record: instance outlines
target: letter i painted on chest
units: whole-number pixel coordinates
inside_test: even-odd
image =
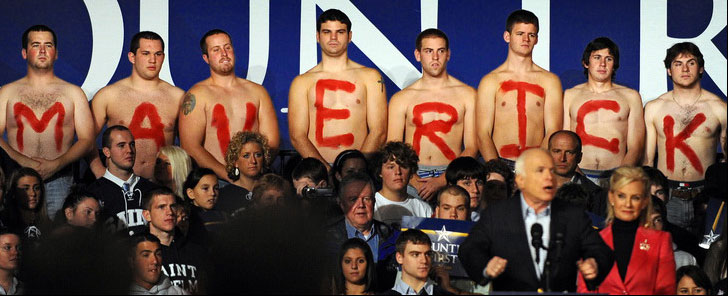
[[[585,129],[584,119],[586,115],[597,111],[600,109],[604,109],[612,111],[616,113],[620,111],[620,106],[616,101],[610,100],[593,100],[585,103],[578,109],[577,118],[576,132],[581,139],[584,145],[589,145],[605,149],[614,154],[619,153],[619,139],[613,138],[609,141],[604,138],[594,136],[587,133]]]
[[[164,125],[161,120],[161,118],[157,111],[156,107],[152,104],[147,102],[144,102],[135,109],[132,119],[129,125],[129,129],[136,140],[143,139],[150,139],[154,140],[158,151],[165,143],[164,132]],[[149,128],[142,127],[145,118],[149,118]]]
[[[436,134],[436,132],[446,133],[450,132],[453,124],[457,122],[458,118],[457,110],[450,105],[438,102],[430,102],[417,105],[413,109],[413,122],[416,128],[413,137],[413,147],[417,154],[420,155],[421,141],[423,136],[427,137],[445,156],[447,159],[452,160],[456,158],[456,154],[449,148],[443,139]],[[442,120],[434,120],[427,123],[423,123],[423,114],[428,112],[448,114],[451,118],[446,121]]]
[[[336,119],[346,119],[350,117],[350,111],[346,109],[332,109],[324,107],[324,95],[327,90],[332,91],[342,90],[349,93],[353,93],[356,87],[356,85],[347,81],[328,79],[317,80],[315,92],[316,92],[316,99],[314,105],[316,109],[315,134],[315,139],[318,145],[324,147],[336,148],[342,146],[351,146],[354,141],[354,137],[352,133],[348,133],[344,134],[327,137],[323,136],[324,122]]]
[[[545,93],[543,88],[536,84],[532,84],[525,82],[520,82],[509,80],[502,83],[500,89],[504,92],[517,91],[517,104],[518,138],[519,144],[510,144],[502,146],[499,152],[500,156],[506,158],[514,158],[519,156],[521,152],[533,147],[526,147],[527,125],[526,102],[526,94],[531,93],[541,98],[545,98]]]
[[[63,105],[59,102],[54,103],[50,108],[43,113],[39,121],[32,109],[22,103],[18,102],[13,107],[16,122],[18,129],[16,137],[16,142],[21,153],[24,149],[24,143],[23,134],[25,126],[22,119],[24,117],[27,119],[28,123],[36,133],[41,133],[46,129],[50,121],[57,113],[57,116],[54,133],[54,138],[56,146],[56,150],[60,152],[62,148],[63,132],[63,123],[65,116],[65,110]]]
[[[702,113],[698,113],[682,131],[676,135],[674,135],[674,118],[670,115],[665,116],[663,120],[663,130],[666,138],[665,141],[665,146],[666,166],[669,171],[673,172],[675,167],[675,149],[679,149],[685,156],[696,170],[701,173],[704,173],[702,164],[699,158],[692,148],[685,143],[685,142],[691,135],[702,123],[706,121],[706,116]]]

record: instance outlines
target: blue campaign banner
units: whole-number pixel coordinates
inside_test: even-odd
[[[262,84],[269,92],[277,111],[283,149],[290,149],[287,114],[288,89],[293,78],[314,66],[321,58],[315,39],[315,19],[324,9],[337,8],[345,12],[352,21],[353,40],[349,48],[349,58],[366,66],[378,69],[384,75],[388,98],[422,75],[413,54],[415,38],[425,28],[438,27],[449,35],[452,54],[448,69],[452,75],[476,88],[480,79],[504,61],[507,47],[503,39],[506,18],[511,11],[522,8],[533,11],[540,19],[539,41],[534,52],[534,62],[560,76],[564,90],[585,81],[580,60],[585,45],[594,38],[604,36],[612,38],[620,47],[621,59],[616,82],[638,90],[646,103],[672,88],[662,62],[667,48],[676,42],[691,41],[699,46],[705,57],[705,74],[701,82],[706,89],[725,99],[728,87],[726,60],[727,37],[726,26],[727,0],[618,0],[605,2],[568,0],[473,0],[451,1],[425,0],[280,0],[209,0],[205,1],[171,0],[8,0],[0,2],[0,49],[4,57],[0,63],[0,86],[25,76],[26,65],[20,54],[22,32],[31,25],[46,24],[57,32],[59,59],[54,70],[58,76],[82,87],[90,99],[101,88],[131,74],[131,67],[126,55],[131,37],[141,30],[156,31],[166,42],[166,57],[160,77],[185,90],[209,76],[209,68],[200,55],[199,39],[209,29],[222,28],[231,34],[235,46],[237,75]]]
[[[444,265],[450,269],[450,275],[457,277],[468,277],[459,260],[458,253],[460,244],[465,240],[474,224],[472,221],[465,221],[430,218],[425,218],[409,216],[402,217],[402,231],[409,229],[419,229],[428,235],[432,243],[432,250],[436,253],[433,257],[433,265]]]

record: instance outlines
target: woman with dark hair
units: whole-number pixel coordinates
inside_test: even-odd
[[[221,225],[227,221],[227,217],[222,211],[214,209],[218,198],[218,180],[216,174],[211,169],[205,168],[198,168],[191,171],[186,180],[183,187],[185,196],[185,202],[190,204],[189,232],[189,237],[199,243],[206,244],[208,233],[216,233],[219,229]]]
[[[4,198],[5,206],[2,215],[2,220],[10,230],[18,234],[21,238],[26,239],[35,240],[39,239],[43,231],[47,230],[51,223],[46,211],[46,204],[44,184],[41,177],[38,172],[31,168],[23,167],[13,173],[8,183],[7,192]]]
[[[249,194],[253,189],[257,180],[267,171],[270,163],[270,152],[267,139],[261,134],[248,131],[236,133],[230,141],[225,157],[228,176],[233,182],[229,185],[221,188],[219,194],[219,199],[216,209],[220,210],[234,217],[234,213],[248,206],[251,201],[251,195]]]
[[[56,215],[55,220],[56,228],[53,233],[61,233],[75,227],[90,229],[94,229],[100,212],[100,205],[98,199],[90,193],[79,188],[72,188],[71,192],[64,201],[62,208]]]
[[[677,289],[675,293],[678,295],[708,295],[711,293],[712,285],[710,280],[703,270],[701,270],[698,266],[692,265],[687,265],[679,268],[676,272]]]
[[[358,150],[350,149],[341,152],[336,158],[333,164],[331,172],[334,184],[338,189],[338,183],[345,177],[353,173],[361,173],[368,174],[368,163],[363,153]]]
[[[376,279],[376,275],[372,252],[368,244],[361,239],[357,238],[352,238],[345,241],[340,250],[338,257],[337,271],[333,279],[333,294],[338,295],[358,295],[373,294],[375,287]]]

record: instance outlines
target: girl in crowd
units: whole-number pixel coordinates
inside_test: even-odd
[[[336,188],[338,188],[338,184],[342,179],[350,174],[357,172],[367,174],[369,173],[366,159],[363,153],[358,150],[350,149],[341,152],[335,159],[331,172],[333,181]]]
[[[263,174],[267,169],[270,162],[270,152],[267,139],[262,134],[247,131],[236,133],[229,144],[225,157],[228,176],[233,182],[228,186],[221,188],[217,209],[223,211],[232,216],[235,216],[237,211],[247,207],[251,201],[249,193],[254,187],[256,182]]]
[[[193,167],[191,159],[187,153],[182,148],[175,146],[165,146],[160,149],[156,162],[154,173],[154,179],[157,184],[164,186],[172,190],[179,196],[184,196],[184,191],[183,189],[186,178]]]
[[[51,223],[46,211],[45,191],[41,176],[33,168],[23,167],[13,173],[8,184],[7,192],[4,198],[5,204],[1,219],[8,227],[12,231],[20,235],[21,238],[26,239],[35,240],[39,239],[42,233],[47,230]]]
[[[100,205],[98,199],[90,193],[74,188],[65,200],[61,210],[56,216],[56,221],[57,227],[54,231],[54,233],[62,233],[76,227],[90,229],[94,229],[100,212]]]
[[[207,233],[216,233],[219,229],[221,225],[227,221],[225,214],[221,211],[214,209],[218,198],[218,180],[216,174],[211,169],[205,168],[198,168],[191,171],[184,184],[184,191],[187,203],[191,204],[189,224],[189,233],[191,238],[195,239],[199,238],[199,242],[207,242],[206,237]]]
[[[375,275],[376,275],[372,252],[367,243],[358,238],[352,238],[345,241],[340,250],[338,258],[337,271],[333,279],[333,295],[362,295],[373,294],[376,282]]]
[[[610,178],[610,188],[608,194],[607,217],[605,222],[607,226],[600,233],[605,243],[613,249],[615,254],[615,263],[606,278],[597,289],[597,293],[622,294],[675,294],[675,263],[670,235],[666,232],[651,229],[649,218],[653,210],[649,188],[650,184],[648,177],[641,168],[624,166],[615,170]],[[582,293],[587,292],[586,284],[579,273],[578,292]],[[650,265],[654,268],[642,268]]]
[[[19,236],[4,229],[0,229],[0,295],[22,295],[24,291],[23,290],[22,285],[15,276],[19,268],[20,263],[21,243]]]
[[[678,295],[709,295],[712,287],[710,280],[703,270],[701,270],[698,266],[692,265],[688,265],[679,268],[676,272],[677,289],[675,293]]]
[[[264,208],[280,207],[285,206],[288,201],[294,196],[294,193],[291,184],[283,178],[274,174],[270,173],[261,177],[256,183],[251,195],[251,208],[261,209]]]

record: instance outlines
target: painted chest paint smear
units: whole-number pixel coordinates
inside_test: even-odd
[[[517,158],[523,151],[539,146],[528,147],[526,146],[527,126],[526,101],[526,94],[531,93],[541,98],[545,98],[545,93],[543,88],[536,84],[532,84],[525,82],[521,82],[510,80],[501,83],[501,91],[506,92],[517,91],[517,102],[518,138],[518,144],[510,144],[502,146],[499,152],[500,156],[506,158]]]
[[[670,115],[665,116],[663,120],[663,130],[666,138],[665,141],[665,151],[667,169],[674,173],[675,163],[675,149],[679,149],[685,156],[697,171],[703,173],[703,167],[699,158],[692,148],[685,143],[685,140],[689,138],[694,131],[706,120],[706,116],[702,113],[698,113],[682,131],[676,135],[674,135],[674,118]]]
[[[445,156],[447,159],[452,160],[456,158],[456,154],[448,147],[444,140],[436,134],[436,132],[445,133],[449,133],[453,125],[457,122],[458,118],[457,110],[452,106],[444,103],[436,102],[429,102],[417,105],[413,109],[413,123],[416,127],[413,137],[413,147],[417,154],[420,154],[421,141],[423,136],[427,137]],[[451,117],[447,120],[435,120],[425,123],[423,119],[423,114],[431,112],[446,114]]]
[[[218,142],[222,155],[225,155],[231,138],[230,133],[230,127],[229,120],[226,113],[225,107],[221,104],[216,104],[213,108],[211,126],[216,128],[216,133],[218,140]],[[246,114],[243,131],[250,131],[253,129],[257,116],[257,107],[251,101],[246,104]]]
[[[592,100],[583,104],[579,109],[577,113],[577,119],[576,132],[582,140],[583,145],[589,145],[608,150],[609,151],[614,154],[619,153],[619,139],[613,138],[610,140],[588,134],[585,129],[584,118],[589,114],[597,111],[601,109],[609,110],[615,112],[615,113],[620,111],[620,106],[616,101],[610,100]]]
[[[19,102],[14,105],[14,115],[18,129],[16,137],[16,142],[21,153],[24,149],[24,143],[23,134],[25,127],[22,118],[25,117],[33,130],[37,133],[43,132],[48,126],[52,118],[58,114],[55,126],[54,135],[56,150],[60,152],[62,148],[62,141],[64,136],[63,131],[63,123],[65,116],[65,110],[63,105],[59,102],[54,103],[50,108],[43,113],[39,121],[31,108],[22,103]]]
[[[340,120],[350,118],[350,111],[346,109],[332,109],[324,107],[324,95],[326,91],[335,91],[340,90],[349,93],[354,93],[356,85],[347,81],[328,79],[322,79],[317,81],[315,89],[315,100],[314,107],[316,108],[315,129],[315,140],[320,147],[337,148],[341,146],[349,146],[353,145],[354,139],[354,135],[349,133],[326,137],[322,136],[325,122],[331,120]]]

